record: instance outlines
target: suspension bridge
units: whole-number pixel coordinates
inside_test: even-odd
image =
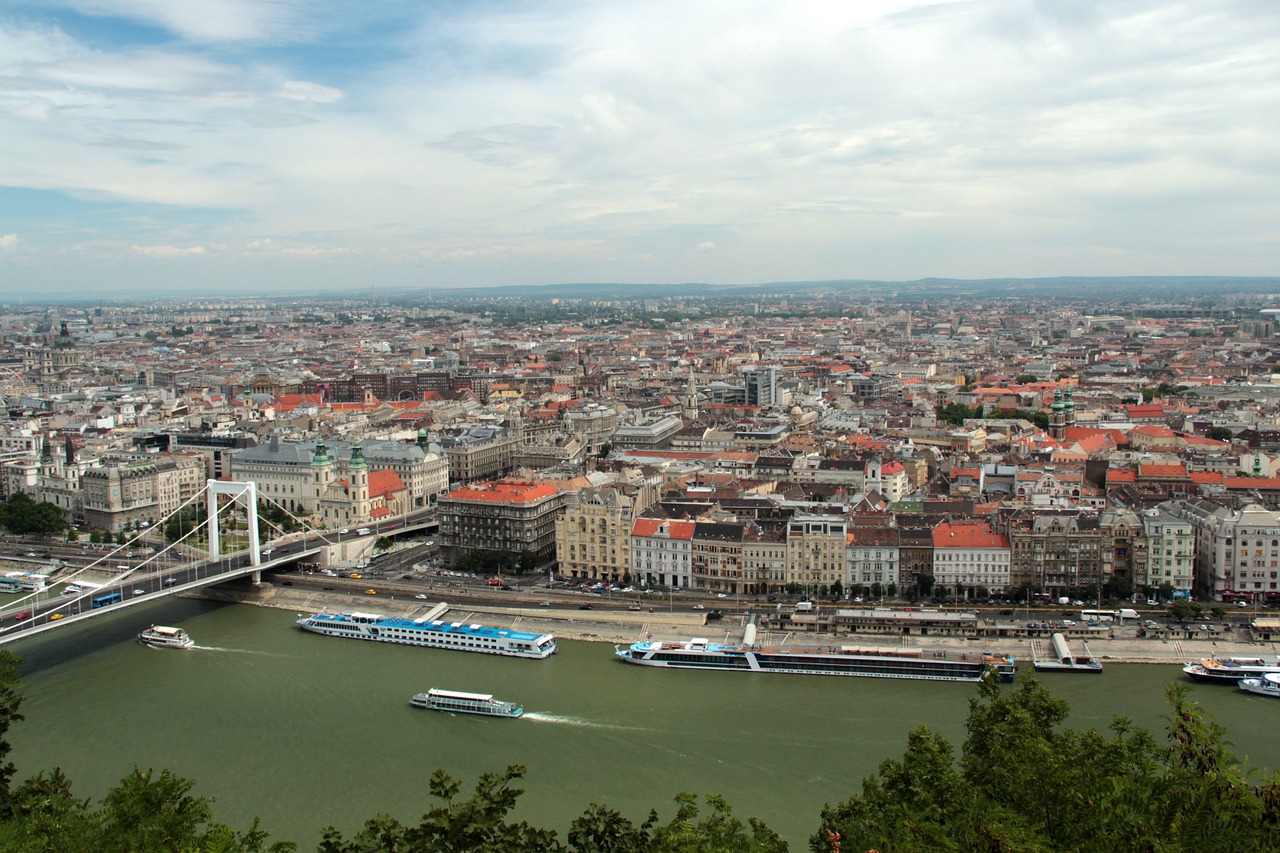
[[[398,534],[427,528],[426,512],[401,519],[399,524],[339,531],[316,529],[268,497],[259,495],[255,483],[208,480],[205,487],[164,518],[101,554],[86,565],[62,572],[55,580],[63,589],[37,588],[0,607],[0,645],[183,592],[244,578],[255,587],[261,587],[263,571],[302,561],[327,566],[333,558],[343,559],[343,550],[354,552],[371,551],[373,538],[394,529]],[[163,540],[168,522],[202,503],[208,508],[204,520],[188,529],[172,541]],[[291,531],[258,516],[259,497],[283,511],[300,529]],[[137,565],[119,564],[126,554],[150,551]],[[270,529],[267,547],[263,547],[259,526],[264,520]]]

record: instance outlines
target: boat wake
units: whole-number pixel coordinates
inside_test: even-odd
[[[642,727],[629,726],[596,722],[573,717],[535,712],[524,712],[523,719],[556,724],[570,725],[579,727],[625,731],[645,731]]]
[[[198,645],[193,645],[191,650],[239,653],[239,654],[284,657],[284,655],[258,650],[241,649]]]

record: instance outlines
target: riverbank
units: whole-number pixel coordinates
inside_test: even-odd
[[[512,606],[463,601],[445,601],[449,607],[441,617],[451,621],[476,622],[496,627],[551,634],[558,638],[615,644],[628,644],[645,640],[682,641],[698,635],[719,642],[740,642],[746,618],[730,616],[719,622],[708,622],[703,613],[591,610],[564,607]],[[418,618],[443,601],[436,599],[422,600],[393,595],[368,596],[355,591],[321,591],[275,586],[256,594],[221,588],[207,591],[202,597],[309,614],[323,609],[372,611],[391,616]],[[1100,637],[1089,642],[1091,652],[1105,663],[1174,664],[1216,656],[1234,657],[1280,656],[1280,644],[1220,639],[1186,640]],[[965,638],[760,632],[756,641],[765,645],[855,645],[867,649],[988,650],[1012,654],[1017,660],[1030,660],[1029,640],[1007,642],[993,649]],[[1072,646],[1083,652],[1079,641]]]

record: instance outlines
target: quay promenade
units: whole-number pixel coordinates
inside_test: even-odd
[[[648,639],[678,641],[697,636],[716,642],[740,642],[746,621],[738,615],[709,623],[702,612],[638,612],[600,609],[582,610],[572,607],[509,606],[450,600],[448,594],[422,601],[395,595],[369,596],[346,590],[323,591],[275,587],[270,596],[252,597],[222,589],[210,590],[200,596],[308,614],[323,609],[375,612],[389,616],[420,617],[444,600],[449,606],[440,618],[550,634],[560,638],[615,644],[627,644]],[[1211,657],[1239,657],[1280,656],[1280,643],[1263,643],[1221,638],[1189,640],[1101,636],[1088,641],[1091,652],[1104,662],[1175,664]],[[1030,640],[1005,640],[996,645],[955,637],[935,637],[768,632],[760,630],[755,641],[763,645],[836,645],[880,649],[897,649],[997,651],[1013,655],[1018,661],[1030,660]],[[1081,641],[1072,639],[1072,647],[1082,652]]]

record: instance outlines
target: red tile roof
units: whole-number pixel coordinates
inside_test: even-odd
[[[496,482],[478,483],[455,490],[448,494],[447,499],[497,504],[528,504],[535,503],[558,494],[559,490],[551,485],[522,481]]]

